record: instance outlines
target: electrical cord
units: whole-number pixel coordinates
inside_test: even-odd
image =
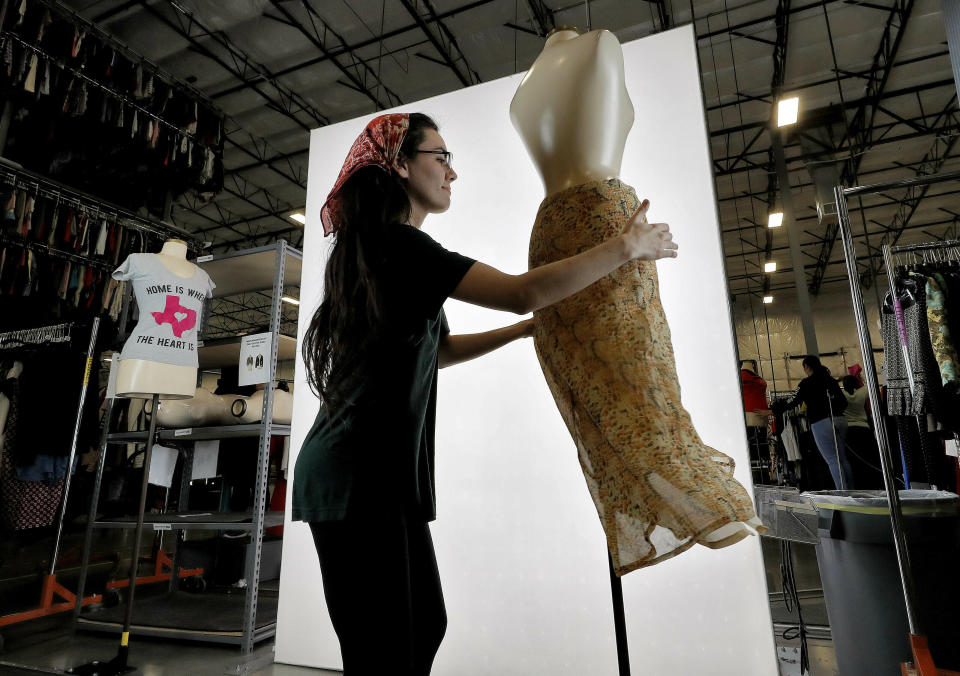
[[[796,609],[798,620],[798,625],[784,630],[781,637],[785,640],[793,640],[799,638],[800,644],[800,666],[802,675],[809,674],[809,658],[807,640],[807,629],[803,618],[801,605],[796,583],[792,554],[792,542],[783,539],[780,543],[781,549],[781,561],[780,568],[782,583],[782,596],[786,610],[791,613]]]

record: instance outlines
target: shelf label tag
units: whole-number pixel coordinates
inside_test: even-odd
[[[272,336],[270,332],[242,336],[239,363],[238,385],[242,386],[266,383],[269,379],[270,373],[270,365],[272,353]]]
[[[153,523],[153,531],[171,531],[172,529],[170,523]]]
[[[183,429],[178,429],[174,431],[174,437],[187,436],[192,434],[193,430],[192,428],[181,428]]]
[[[204,256],[200,256],[196,259],[196,263],[200,264],[201,263],[207,262],[213,260],[214,255],[202,255]]]

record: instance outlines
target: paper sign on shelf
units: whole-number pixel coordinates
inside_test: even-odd
[[[160,445],[153,445],[152,454],[148,482],[157,485],[169,488],[171,485],[178,455],[178,450]]]
[[[242,386],[266,383],[269,378],[269,371],[268,364],[270,359],[273,335],[269,332],[242,336],[240,355],[238,384]]]
[[[219,446],[219,440],[206,440],[196,442],[194,446],[194,453],[191,480],[212,478],[216,476]]]

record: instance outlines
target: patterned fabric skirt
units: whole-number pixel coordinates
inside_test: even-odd
[[[620,575],[671,558],[698,542],[714,549],[735,543],[752,531],[737,524],[742,521],[761,529],[748,492],[733,478],[734,460],[702,442],[682,404],[669,328],[660,302],[655,262],[633,261],[578,293],[535,314],[535,346],[542,369],[562,417],[575,442],[584,476],[604,530],[616,573]],[[640,206],[634,189],[614,179],[572,187],[548,197],[540,207],[532,233],[529,259],[530,269],[580,253],[618,234]]]

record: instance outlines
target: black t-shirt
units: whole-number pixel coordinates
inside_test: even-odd
[[[365,355],[369,375],[344,408],[328,412],[323,405],[301,448],[294,474],[292,519],[310,522],[336,520],[351,517],[402,513],[410,517],[429,521],[435,519],[434,448],[439,342],[449,331],[442,306],[475,261],[447,250],[417,228],[403,224],[389,227],[384,250],[388,254],[378,273],[382,282],[388,337],[379,343],[374,353]]]

